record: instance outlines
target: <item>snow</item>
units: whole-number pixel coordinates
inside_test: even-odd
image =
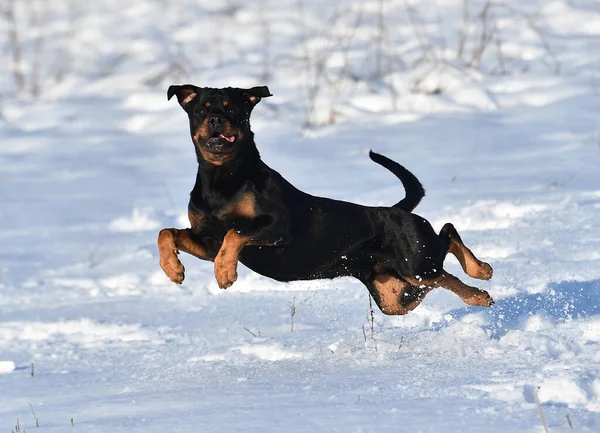
[[[151,218],[151,210],[134,208],[130,217],[120,217],[111,221],[109,225],[109,230],[115,232],[123,232],[138,231],[155,230],[161,226],[159,222]]]
[[[398,68],[381,78],[319,91],[316,111],[306,118],[306,87],[311,78],[299,61],[302,35],[312,35],[306,47],[316,56],[325,43],[334,55],[330,69],[343,68],[345,59],[331,35],[348,35],[355,24],[352,11],[365,11],[349,56],[364,76],[373,60],[372,44],[379,2],[303,1],[304,22],[296,1],[217,4],[194,1],[162,2],[102,0],[87,8],[53,2],[46,24],[44,92],[39,99],[15,92],[9,62],[0,63],[0,391],[0,431],[36,430],[32,406],[44,432],[83,431],[87,432],[324,431],[357,432],[544,432],[536,407],[537,394],[550,432],[600,432],[600,124],[600,9],[595,1],[511,2],[533,14],[561,66],[558,75],[537,34],[504,14],[498,22],[505,29],[507,74],[490,73],[496,58],[487,56],[480,71],[460,72],[456,65]],[[471,281],[450,257],[446,269],[491,293],[497,303],[490,309],[467,307],[455,295],[437,288],[408,316],[388,317],[375,310],[371,332],[368,293],[360,283],[350,278],[282,284],[240,268],[238,281],[226,291],[218,289],[211,265],[181,253],[187,276],[182,286],[171,284],[158,266],[156,239],[159,228],[187,226],[187,198],[195,180],[196,164],[185,115],[176,102],[166,100],[167,85],[186,81],[205,86],[250,86],[267,84],[274,96],[261,101],[251,122],[263,159],[298,187],[311,193],[371,205],[395,204],[404,192],[394,177],[367,158],[371,148],[406,165],[423,183],[428,194],[416,210],[438,229],[451,220],[475,254],[495,267],[491,282]],[[424,2],[412,1],[423,38],[433,42],[441,31],[450,51],[463,1],[447,0],[430,9]],[[418,43],[406,17],[406,2],[385,0],[391,53],[416,57]],[[188,75],[149,82],[173,59],[185,59]],[[261,79],[263,58],[266,52],[274,60],[268,79]],[[266,51],[263,16],[270,18],[270,46]],[[336,124],[326,125],[334,98],[337,102]],[[63,65],[69,73],[60,81],[53,78]],[[343,11],[335,24],[328,20],[336,10]]]
[[[15,366],[14,362],[10,361],[0,361],[0,374],[4,374],[13,372],[15,368]]]

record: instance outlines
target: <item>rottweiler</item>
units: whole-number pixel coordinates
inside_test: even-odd
[[[220,288],[226,289],[236,281],[238,260],[257,273],[282,282],[297,280],[328,279],[343,276],[354,276],[367,287],[380,310],[386,315],[402,315],[414,309],[434,287],[443,287],[457,294],[466,304],[474,306],[492,306],[493,300],[486,291],[467,285],[443,269],[443,262],[448,252],[456,256],[466,274],[476,279],[489,280],[492,275],[492,266],[477,259],[463,243],[454,226],[448,222],[437,235],[426,219],[411,213],[425,193],[420,181],[400,164],[371,151],[369,155],[371,159],[389,170],[401,180],[406,192],[403,199],[391,207],[370,207],[348,202],[314,196],[299,190],[261,160],[250,126],[250,113],[261,99],[272,95],[266,86],[248,88],[203,88],[187,84],[170,86],[167,93],[169,101],[174,95],[187,114],[198,163],[196,181],[190,196],[188,212],[191,229],[165,228],[159,232],[158,241],[161,268],[174,283],[181,283],[184,278],[184,267],[178,258],[179,251],[183,251],[204,260],[213,261],[216,280]]]

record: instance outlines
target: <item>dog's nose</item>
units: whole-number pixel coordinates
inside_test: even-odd
[[[209,124],[213,129],[217,129],[223,125],[223,118],[220,116],[216,115],[209,118]]]

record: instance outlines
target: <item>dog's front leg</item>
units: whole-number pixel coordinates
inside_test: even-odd
[[[237,280],[237,266],[240,253],[245,246],[252,243],[252,237],[240,233],[234,229],[230,229],[225,236],[223,242],[219,251],[214,259],[214,271],[217,282],[220,288],[225,289],[231,286]]]
[[[193,233],[192,229],[184,229],[166,228],[161,230],[158,236],[158,245],[160,257],[160,266],[168,277],[175,283],[180,284],[184,281],[185,269],[178,256],[180,250],[204,260],[214,261],[215,253],[209,248]]]
[[[286,209],[271,207],[270,212],[260,214],[256,211],[232,213],[233,217],[219,250],[214,259],[214,270],[216,279],[220,288],[225,289],[231,286],[237,280],[237,267],[241,251],[247,246],[269,246],[285,244],[289,238],[287,225],[286,224]]]
[[[275,219],[268,215],[264,215],[242,224],[236,224],[236,227],[228,230],[224,238],[220,248],[214,259],[214,269],[217,282],[220,288],[224,289],[229,287],[237,280],[237,267],[240,254],[243,248],[247,246],[270,246],[284,243],[285,237],[280,225],[274,224]]]

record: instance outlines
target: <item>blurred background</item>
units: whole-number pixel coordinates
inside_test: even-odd
[[[151,89],[165,90],[168,84],[190,82],[203,86],[236,86],[268,84],[279,97],[270,107],[302,128],[347,121],[367,112],[403,111],[416,113],[478,109],[493,110],[502,106],[501,95],[514,77],[529,76],[550,78],[561,75],[577,75],[588,81],[590,92],[597,92],[600,63],[598,3],[584,0],[528,1],[455,0],[445,1],[389,0],[348,1],[330,0],[263,0],[251,1],[138,0],[130,1],[100,0],[90,3],[73,0],[2,0],[0,22],[2,57],[0,89],[3,104],[1,114],[10,120],[20,116],[8,102],[16,98],[26,102],[54,100],[89,94],[93,86],[107,96]]]

